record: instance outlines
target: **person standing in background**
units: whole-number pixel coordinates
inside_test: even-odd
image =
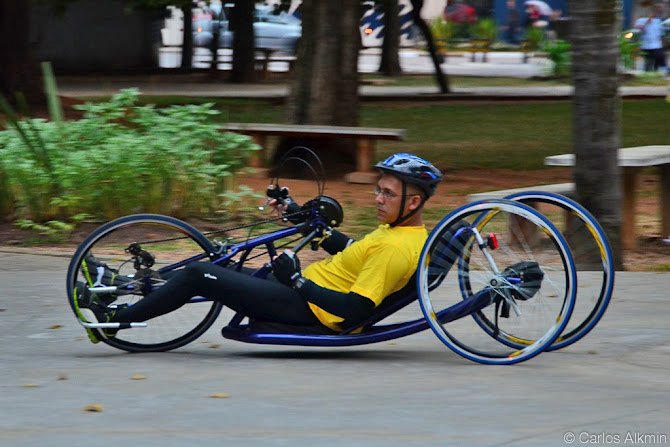
[[[640,48],[645,52],[645,71],[655,71],[666,67],[665,56],[663,48],[663,28],[661,19],[663,7],[660,3],[652,6],[650,13],[645,17],[639,18],[635,23],[635,28],[639,29],[641,34],[640,39]]]
[[[505,3],[507,4],[506,21],[506,25],[501,27],[502,34],[507,42],[514,45],[518,44],[518,37],[520,30],[520,15],[515,0],[509,0]]]

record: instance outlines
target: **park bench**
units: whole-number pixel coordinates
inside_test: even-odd
[[[225,130],[251,136],[256,144],[261,147],[260,155],[251,157],[250,162],[251,167],[262,169],[267,152],[267,137],[290,137],[316,139],[352,139],[357,142],[355,155],[356,165],[355,171],[346,174],[345,180],[351,183],[375,183],[377,179],[377,174],[371,170],[374,158],[374,142],[378,140],[390,140],[397,141],[406,139],[406,131],[402,129],[355,127],[316,125],[278,124],[260,123],[229,123],[223,126]]]
[[[467,200],[469,203],[474,201],[496,199],[501,199],[510,195],[530,191],[539,191],[559,194],[574,198],[575,191],[575,187],[574,183],[561,183],[557,184],[540,185],[528,187],[499,190],[485,192],[468,195]]]
[[[638,147],[622,148],[618,149],[618,165],[622,170],[622,233],[621,235],[624,249],[633,249],[636,245],[635,239],[636,193],[638,176],[642,170],[652,167],[656,167],[655,171],[659,178],[659,197],[661,228],[662,237],[670,237],[670,145],[651,145]],[[544,158],[544,164],[550,166],[574,167],[575,163],[575,154],[561,154]]]
[[[255,67],[258,72],[261,79],[269,79],[269,64],[277,62],[282,62],[288,64],[288,70],[289,74],[293,69],[294,64],[296,60],[296,56],[284,53],[280,51],[272,49],[261,49],[256,49],[255,60]],[[212,57],[210,53],[196,52],[193,57],[194,63],[211,64]],[[225,64],[232,65],[232,53],[222,51],[217,53],[217,64]]]

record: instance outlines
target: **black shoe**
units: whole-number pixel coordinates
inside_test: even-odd
[[[75,312],[81,320],[86,323],[109,323],[117,311],[117,308],[110,308],[98,298],[97,294],[91,292],[86,284],[82,282],[77,282],[74,293]],[[116,329],[101,329],[85,328],[92,343],[97,343],[102,339],[106,339],[114,337],[117,331]]]
[[[91,287],[114,286],[121,286],[126,284],[130,281],[127,277],[119,276],[118,270],[112,269],[106,264],[98,260],[89,252],[84,258],[82,265],[82,271],[86,277],[87,281]]]

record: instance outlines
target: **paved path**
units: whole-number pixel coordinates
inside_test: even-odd
[[[670,445],[669,401],[670,333],[667,310],[670,273],[618,273],[614,300],[600,325],[586,339],[562,351],[543,354],[525,363],[509,367],[492,367],[472,363],[452,353],[428,331],[391,342],[343,349],[292,348],[248,345],[222,339],[219,333],[225,317],[197,342],[174,352],[132,355],[88,342],[65,301],[64,282],[67,258],[0,253],[0,446],[208,446],[476,446],[564,446],[568,431],[576,435],[576,445],[631,445],[625,437],[646,436],[646,444]],[[82,410],[91,403],[104,406],[101,414]],[[419,316],[419,307],[410,307],[404,315]],[[228,393],[230,398],[210,398],[215,393]],[[146,378],[132,380],[138,373]]]
[[[288,92],[287,84],[231,84],[220,82],[189,82],[182,79],[178,82],[165,82],[166,76],[152,76],[133,76],[77,77],[59,76],[58,83],[60,92],[65,96],[82,97],[114,94],[121,89],[135,87],[147,95],[170,95],[251,98],[284,98]],[[409,87],[366,85],[360,88],[360,94],[363,99],[395,97],[417,99],[503,98],[569,98],[574,90],[569,86],[511,87],[487,87],[453,88],[451,94],[441,95],[437,86]],[[531,58],[529,62],[523,64],[521,52],[497,52],[489,54],[488,62],[472,62],[468,53],[457,53],[449,57],[441,66],[446,74],[488,77],[507,77],[526,78],[547,74],[551,63],[546,58]],[[433,74],[434,69],[428,53],[415,50],[404,50],[400,52],[402,66],[405,73]],[[623,97],[664,97],[669,93],[666,86],[646,87],[621,87],[620,92]],[[379,65],[379,49],[369,49],[361,53],[359,68],[362,73],[375,73]],[[281,62],[270,63],[270,71],[286,71],[288,64]]]
[[[145,76],[141,77],[109,77],[101,78],[79,77],[65,77],[59,81],[59,90],[62,95],[73,97],[108,96],[127,88],[138,88],[142,94],[159,96],[165,95],[221,97],[236,98],[273,98],[278,99],[286,97],[288,93],[288,87],[283,84],[239,84],[165,81],[157,77]],[[567,99],[571,97],[573,90],[571,86],[507,87],[455,87],[450,94],[440,94],[437,86],[428,86],[408,87],[363,85],[360,89],[360,95],[363,99],[381,98],[434,99],[501,98],[506,99],[536,98]],[[640,87],[620,87],[620,94],[625,97],[652,98],[664,98],[668,92],[668,88],[663,86],[642,86]]]

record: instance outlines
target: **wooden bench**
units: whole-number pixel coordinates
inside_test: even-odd
[[[353,127],[314,125],[275,124],[259,123],[229,123],[224,126],[225,130],[249,135],[262,149],[259,156],[255,156],[250,159],[250,165],[255,168],[263,168],[267,150],[266,144],[268,136],[331,139],[353,139],[357,141],[356,160],[356,171],[347,174],[345,178],[349,183],[376,183],[378,175],[372,169],[374,154],[374,141],[379,140],[404,140],[407,132],[403,129]]]
[[[670,237],[670,145],[652,145],[638,147],[624,148],[618,149],[618,165],[623,170],[622,193],[623,197],[622,210],[623,223],[622,228],[622,241],[624,249],[631,249],[635,247],[635,206],[637,179],[639,172],[645,167],[658,166],[661,227],[662,237]],[[557,166],[575,166],[575,154],[562,154],[545,158],[544,165]]]
[[[510,195],[523,192],[538,191],[554,193],[564,195],[569,197],[573,197],[575,192],[575,183],[561,183],[557,184],[540,185],[528,187],[510,189],[491,191],[473,194],[468,195],[467,200],[469,203],[474,201],[494,199],[501,199]]]
[[[527,187],[490,191],[481,193],[472,194],[468,195],[467,200],[469,203],[482,200],[501,199],[514,194],[532,191],[539,191],[564,195],[564,196],[573,197],[575,193],[575,183],[561,183],[555,184],[539,185]],[[517,220],[512,224],[515,228],[519,228],[525,236],[526,241],[533,241],[537,239],[536,227],[531,225],[522,220]],[[566,223],[572,219],[571,213],[566,210],[565,215]],[[526,203],[527,205],[534,206],[534,203]],[[512,240],[516,239],[512,233]]]

